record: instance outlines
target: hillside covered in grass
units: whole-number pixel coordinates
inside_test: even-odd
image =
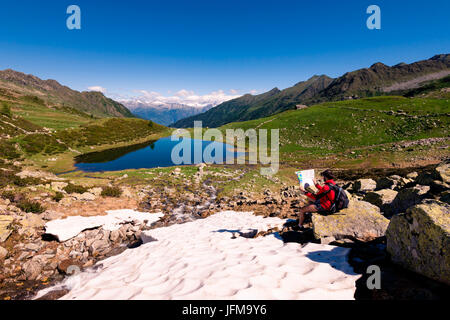
[[[100,92],[90,92],[92,91],[79,92],[61,84],[54,80],[43,80],[33,75],[29,75],[9,69],[0,71],[0,99],[10,103],[20,105],[27,102],[36,103],[55,109],[70,108],[97,117],[133,117],[132,113],[123,105],[113,100],[106,97]]]
[[[119,118],[97,119],[85,118],[78,113],[72,114],[65,111],[55,111],[47,118],[38,115],[38,109],[31,109],[28,114],[35,114],[34,122],[25,119],[12,110],[10,115],[0,114],[0,157],[7,159],[16,159],[40,154],[45,155],[51,155],[86,147],[109,145],[120,143],[130,143],[144,139],[149,136],[161,134],[166,131],[166,127],[154,123],[150,121],[133,118]],[[48,123],[54,117],[54,129],[45,128],[37,124]],[[80,122],[68,122],[71,117],[78,119]]]
[[[225,134],[225,129],[280,129],[280,143],[281,161],[301,161],[307,158],[316,158],[345,152],[350,155],[357,154],[359,149],[370,148],[379,148],[372,151],[374,155],[383,150],[381,146],[404,141],[413,141],[430,138],[448,138],[450,123],[450,101],[446,99],[407,98],[391,96],[355,100],[323,103],[301,110],[291,110],[266,118],[243,122],[238,122],[225,125],[220,128]],[[449,152],[443,149],[442,153]]]

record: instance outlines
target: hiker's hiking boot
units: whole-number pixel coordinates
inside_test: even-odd
[[[299,219],[295,220],[290,220],[286,222],[283,226],[283,231],[284,233],[285,229],[289,229],[293,231],[298,231],[302,232],[306,230],[307,229],[299,225]]]

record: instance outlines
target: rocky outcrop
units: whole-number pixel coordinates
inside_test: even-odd
[[[441,202],[433,200],[428,200],[423,203],[410,208],[405,214],[401,214],[393,217],[386,232],[387,242],[387,250],[391,255],[392,261],[408,269],[433,279],[450,285],[450,206]]]
[[[380,212],[379,208],[367,202],[354,200],[350,202],[349,208],[343,210],[333,215],[325,216],[318,214],[313,214],[312,221],[315,239],[320,239],[322,243],[328,243],[337,240],[349,240],[370,241],[378,238],[384,236],[387,227],[389,222]]]

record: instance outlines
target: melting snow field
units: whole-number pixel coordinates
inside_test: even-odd
[[[47,223],[45,227],[47,234],[51,234],[57,237],[62,242],[66,241],[75,237],[80,233],[85,230],[101,227],[106,230],[112,231],[119,229],[122,224],[136,220],[142,221],[147,221],[147,225],[151,225],[154,222],[158,221],[163,215],[162,213],[149,213],[139,212],[132,210],[109,210],[105,216],[92,216],[88,217],[78,216],[71,216],[65,219],[54,220]]]
[[[202,220],[146,231],[143,245],[135,249],[130,249],[117,256],[109,258],[99,263],[98,267],[68,278],[61,286],[68,287],[71,291],[61,299],[189,299],[197,300],[206,299],[247,299],[252,300],[267,299],[354,299],[355,282],[359,277],[347,262],[348,249],[311,243],[302,248],[301,244],[293,243],[285,244],[275,235],[250,239],[239,236],[238,231],[253,229],[260,231],[283,225],[284,220],[276,218],[265,218],[248,213],[227,211],[219,213]],[[38,296],[42,296],[53,288],[41,292]]]

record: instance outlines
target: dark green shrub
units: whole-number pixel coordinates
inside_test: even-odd
[[[121,196],[122,195],[122,191],[119,187],[115,186],[111,187],[107,186],[109,187],[103,187],[103,189],[101,195],[104,197],[115,197],[117,198]]]
[[[2,105],[0,110],[0,114],[1,114],[10,118],[12,118],[12,113],[11,108],[9,104],[5,102],[2,102]]]
[[[39,202],[33,201],[26,199],[22,199],[24,200],[21,200],[15,205],[23,211],[29,213],[34,213],[39,214],[44,212],[46,210],[45,209]]]
[[[68,194],[79,193],[77,194],[82,194],[88,191],[88,188],[79,185],[75,185],[70,183],[62,190],[66,191]]]
[[[15,194],[11,191],[4,191],[1,196],[4,199],[6,199],[10,201],[10,202],[14,202],[15,200]]]
[[[16,186],[23,187],[35,185],[43,184],[43,182],[41,179],[37,178],[30,177],[22,178],[19,177],[14,175],[14,176],[12,179],[12,181]]]
[[[60,202],[64,197],[64,194],[60,192],[56,192],[56,193],[52,198],[52,200],[56,202]]]

